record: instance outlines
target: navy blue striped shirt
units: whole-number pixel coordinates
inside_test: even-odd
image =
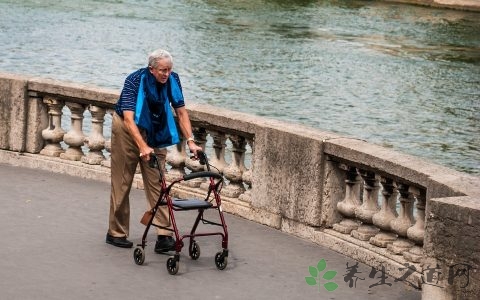
[[[147,68],[142,68],[127,76],[125,80],[123,88],[120,97],[115,106],[115,110],[118,115],[123,117],[123,111],[135,111],[137,99],[138,91],[140,85],[140,81],[143,70],[148,72]],[[182,89],[179,77],[177,73],[173,72],[171,74],[178,84],[181,91]],[[176,103],[171,103],[173,108],[177,108],[185,106],[184,101],[180,101]]]

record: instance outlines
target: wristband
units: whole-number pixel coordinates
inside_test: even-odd
[[[193,137],[189,137],[187,140],[187,144],[189,141],[194,141],[194,138]]]

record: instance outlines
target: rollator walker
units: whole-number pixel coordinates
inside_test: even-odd
[[[214,259],[217,269],[222,270],[226,268],[228,260],[228,238],[227,227],[221,206],[220,190],[223,187],[224,179],[222,175],[211,171],[209,162],[205,153],[199,150],[197,154],[200,164],[206,166],[207,171],[193,172],[175,180],[169,185],[166,184],[165,175],[156,155],[152,152],[149,166],[159,170],[160,177],[159,182],[161,186],[161,192],[155,206],[144,214],[140,222],[146,226],[143,236],[141,244],[138,244],[133,253],[134,262],[138,265],[143,265],[145,258],[145,250],[148,231],[152,226],[174,232],[175,238],[175,254],[168,258],[166,265],[169,274],[174,275],[178,272],[180,257],[180,253],[184,245],[184,239],[188,238],[189,242],[189,255],[192,260],[197,260],[200,256],[200,247],[195,238],[197,237],[219,235],[222,237],[222,251],[217,252]],[[208,188],[205,199],[180,199],[172,198],[170,194],[172,187],[181,182],[191,180],[197,178],[208,178]],[[178,211],[190,211],[197,210],[198,214],[191,230],[190,234],[180,235],[175,219],[175,213]],[[168,214],[172,225],[172,229],[157,225],[153,223],[154,218],[159,207],[166,205],[168,208]],[[200,221],[204,224],[218,226],[222,227],[222,231],[198,233],[196,231]],[[213,209],[218,210],[220,223],[209,221],[204,218],[204,210]]]

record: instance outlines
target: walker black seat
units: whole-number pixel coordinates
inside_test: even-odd
[[[201,209],[207,209],[211,207],[212,207],[212,203],[204,200],[192,199],[173,199],[172,202],[173,206],[184,210]]]

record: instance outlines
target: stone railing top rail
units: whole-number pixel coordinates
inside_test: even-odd
[[[68,100],[69,99],[76,99],[76,101],[92,104],[101,104],[113,107],[119,96],[119,92],[111,89],[103,88],[97,86],[50,79],[39,77],[31,77],[20,75],[0,72],[0,78],[19,80],[25,81],[28,86],[28,91],[38,93],[41,95],[54,95],[60,98]]]
[[[321,141],[327,138],[341,137],[334,134],[298,124],[294,126],[290,123],[282,121],[229,110],[213,106],[207,104],[189,103],[188,106],[190,116],[193,123],[199,125],[206,120],[208,120],[208,127],[211,128],[213,127],[234,129],[239,132],[252,136],[266,129],[272,129],[293,134],[304,137],[309,137]],[[282,145],[274,145],[280,147]]]

